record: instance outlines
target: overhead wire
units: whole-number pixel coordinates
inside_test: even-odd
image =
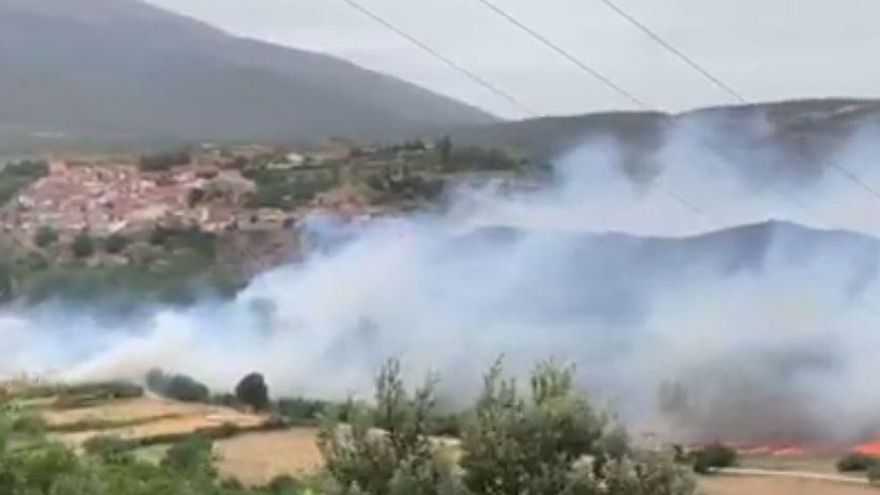
[[[531,117],[537,116],[537,114],[512,95],[441,53],[426,43],[400,28],[398,26],[356,0],[340,0],[349,6],[397,35],[463,75],[475,83],[515,106],[522,112]]]
[[[611,0],[597,0],[605,5],[614,12],[641,31],[654,41],[700,74],[707,80],[736,100],[741,103],[747,103],[747,100],[737,91],[711,72],[692,57],[688,55],[674,45],[656,32],[651,29],[644,23]]]
[[[717,87],[725,92],[739,103],[746,104],[750,103],[743,95],[684,52],[648,26],[645,22],[623,8],[613,0],[597,0],[630,24],[635,27],[668,52],[674,55]],[[855,173],[833,161],[829,161],[828,165],[848,180],[880,202],[880,191],[870,185]]]
[[[521,30],[525,32],[552,50],[566,59],[581,70],[589,74],[638,107],[642,109],[652,109],[649,105],[602,73],[538,32],[496,4],[489,0],[476,0],[483,5]]]

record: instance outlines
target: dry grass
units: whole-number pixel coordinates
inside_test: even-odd
[[[875,487],[816,481],[761,477],[735,476],[714,476],[710,477],[700,477],[698,485],[700,494],[705,495],[843,495],[877,495],[880,491]]]
[[[246,434],[217,442],[216,447],[219,458],[218,467],[222,477],[235,478],[247,485],[254,486],[267,483],[279,475],[289,475],[293,476],[315,473],[324,463],[317,445],[317,430],[312,428],[300,428],[284,431]]]
[[[57,435],[60,440],[68,445],[79,446],[89,439],[98,435],[111,435],[126,439],[143,439],[162,435],[185,434],[208,428],[213,428],[228,424],[232,424],[242,428],[254,428],[264,423],[265,418],[257,415],[242,413],[230,408],[200,404],[188,404],[149,398],[114,401],[92,407],[59,411],[46,410],[43,414],[50,427],[57,427],[91,421],[116,422],[138,422],[138,424],[127,427],[65,433]]]

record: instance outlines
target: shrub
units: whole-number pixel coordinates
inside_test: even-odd
[[[693,467],[695,472],[703,474],[709,473],[712,469],[723,468],[732,466],[736,463],[737,455],[736,450],[718,442],[705,446],[693,453]]]
[[[880,485],[880,463],[875,463],[867,468],[867,477],[870,484],[875,485]]]
[[[167,374],[158,369],[154,369],[147,373],[146,379],[147,387],[155,393],[168,398],[185,402],[208,402],[210,397],[210,391],[207,386],[186,375],[180,374]]]
[[[209,439],[199,436],[191,436],[171,446],[161,462],[162,467],[187,476],[204,477],[214,477],[216,472],[213,466],[214,459],[213,444]]]
[[[238,384],[235,389],[235,396],[240,403],[250,406],[258,411],[266,409],[269,404],[268,388],[262,375],[258,373],[251,373],[243,378]]]
[[[74,256],[78,258],[86,258],[92,256],[94,253],[94,242],[90,236],[85,231],[76,236],[71,245],[71,249]]]
[[[390,360],[382,368],[376,380],[376,407],[371,412],[362,408],[350,415],[350,424],[344,426],[332,421],[323,426],[319,439],[319,443],[329,474],[339,486],[338,492],[353,495],[357,493],[384,494],[431,494],[445,480],[450,479],[451,472],[444,472],[434,460],[427,429],[428,419],[434,406],[433,379],[411,395],[404,389],[398,360]],[[376,431],[381,427],[382,433]]]
[[[96,457],[103,462],[109,464],[124,464],[132,461],[133,457],[130,451],[133,446],[132,442],[118,437],[100,435],[91,438],[84,442],[83,447],[84,451],[88,454]]]
[[[301,398],[288,398],[277,401],[277,412],[292,424],[308,425],[317,423],[323,415],[327,414],[334,406],[329,402],[325,401]]]
[[[159,172],[166,171],[175,166],[188,164],[191,160],[189,153],[182,151],[170,152],[158,153],[150,155],[145,155],[141,157],[138,164],[140,169],[146,172]]]
[[[57,231],[51,227],[47,226],[42,226],[37,232],[34,238],[34,243],[37,247],[44,248],[48,247],[58,241],[59,236]]]
[[[11,430],[15,432],[30,435],[40,435],[44,433],[47,427],[45,420],[37,414],[29,413],[23,413],[14,418],[11,424]]]
[[[854,452],[846,455],[837,462],[836,467],[839,472],[844,472],[865,471],[876,465],[880,464],[878,458],[860,453]]]
[[[106,238],[104,242],[104,249],[107,253],[112,254],[118,254],[124,251],[130,242],[128,238],[121,234],[115,233]]]

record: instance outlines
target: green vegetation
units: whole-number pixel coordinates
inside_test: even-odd
[[[315,198],[317,194],[328,190],[340,184],[338,168],[332,167],[301,167],[295,170],[275,170],[263,167],[247,171],[244,175],[255,182],[257,190],[250,203],[250,207],[288,209],[307,202]]]
[[[24,161],[7,164],[0,169],[0,206],[4,205],[17,196],[20,191],[32,183],[47,175],[49,171],[49,165],[44,161],[34,161],[24,160]]]
[[[34,238],[34,243],[37,247],[44,248],[48,247],[54,244],[58,240],[59,236],[57,231],[51,227],[47,226],[42,226],[37,232]]]
[[[123,252],[130,243],[130,240],[122,234],[116,233],[107,237],[104,241],[103,246],[105,251],[109,254],[119,254]]]
[[[732,448],[720,443],[714,443],[703,447],[692,454],[693,466],[694,471],[701,474],[705,474],[709,473],[714,469],[729,467],[735,465],[737,458],[737,452]]]
[[[264,410],[269,406],[270,402],[268,388],[262,375],[257,373],[251,373],[244,377],[238,384],[235,389],[235,394],[236,398],[240,403],[251,407],[255,410],[260,411]]]
[[[80,232],[74,239],[71,245],[71,251],[76,258],[87,258],[93,255],[95,251],[94,242],[91,237],[87,232]]]
[[[854,452],[846,455],[837,462],[836,467],[839,472],[846,472],[867,471],[872,467],[880,465],[880,460],[879,458],[863,454],[856,452]]]
[[[212,441],[243,432],[232,424],[188,434],[161,435],[139,440],[127,440],[112,436],[94,436],[83,445],[84,456],[45,439],[45,425],[31,413],[0,405],[0,493],[15,495],[300,495],[311,494],[334,495],[505,495],[509,494],[606,495],[691,495],[694,487],[692,480],[665,455],[641,452],[631,447],[623,430],[575,390],[572,370],[549,363],[540,364],[533,373],[527,395],[521,395],[513,380],[505,378],[499,362],[486,376],[482,395],[471,409],[455,417],[462,435],[460,446],[444,446],[432,438],[431,429],[437,416],[433,376],[412,393],[404,386],[400,362],[392,359],[383,366],[376,380],[375,402],[372,406],[350,402],[336,411],[324,404],[290,400],[284,409],[326,416],[318,441],[327,463],[324,472],[308,480],[281,476],[264,487],[244,488],[237,481],[218,478]],[[74,387],[37,387],[27,395],[42,396],[56,390],[106,396],[132,391],[119,383]],[[152,463],[135,454],[134,449],[157,444],[171,445]],[[268,401],[264,380],[254,373],[241,382]]]
[[[191,157],[189,153],[185,151],[177,151],[173,152],[165,152],[141,156],[138,165],[140,169],[146,172],[160,172],[169,170],[175,166],[184,165],[190,163]]]
[[[161,396],[185,402],[207,402],[210,397],[210,391],[207,386],[186,375],[178,374],[167,374],[158,369],[153,369],[148,372],[146,376],[146,383],[149,390]]]
[[[484,391],[476,406],[468,415],[461,446],[461,462],[455,463],[454,456],[432,446],[428,429],[435,405],[433,378],[411,394],[404,388],[399,363],[390,360],[383,368],[377,380],[375,408],[363,408],[356,412],[349,423],[328,422],[321,431],[320,444],[331,480],[326,492],[334,494],[478,494],[483,495],[534,494],[685,495],[693,492],[694,484],[669,458],[655,454],[641,453],[631,448],[622,429],[592,407],[586,398],[575,392],[571,371],[548,363],[538,367],[532,377],[529,397],[520,397],[514,382],[504,378],[500,364],[495,365],[486,377]]]
[[[231,270],[217,263],[217,237],[194,228],[175,229],[158,228],[149,236],[157,245],[152,245],[144,241],[135,242],[121,235],[111,235],[101,243],[105,252],[125,257],[125,263],[94,266],[86,262],[90,252],[95,255],[96,243],[89,235],[82,234],[69,246],[75,256],[72,261],[58,260],[50,263],[43,254],[35,251],[0,264],[0,300],[18,299],[33,304],[60,297],[77,302],[100,304],[104,307],[126,310],[144,303],[159,303],[181,305],[192,303],[203,294],[226,296],[233,294],[241,283]]]

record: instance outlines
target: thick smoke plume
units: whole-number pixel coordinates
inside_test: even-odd
[[[260,276],[232,302],[205,301],[184,311],[154,307],[146,318],[116,320],[60,301],[37,308],[8,310],[0,319],[0,373],[36,373],[72,380],[139,378],[153,366],[193,375],[219,390],[227,390],[248,371],[262,371],[275,393],[338,397],[367,390],[378,362],[392,355],[403,357],[414,380],[429,370],[440,372],[450,399],[476,392],[482,371],[501,353],[512,371],[525,374],[536,360],[551,357],[576,364],[586,386],[632,424],[690,438],[727,438],[750,441],[851,439],[870,433],[880,412],[880,389],[870,386],[880,371],[880,288],[877,283],[880,260],[880,202],[833,167],[843,167],[880,189],[880,132],[865,124],[834,146],[791,146],[775,125],[757,114],[734,125],[718,117],[684,118],[666,128],[655,146],[633,153],[613,136],[595,136],[557,161],[554,182],[538,191],[500,194],[490,187],[458,191],[447,214],[380,220],[359,227],[312,221],[313,236],[336,242],[311,254],[304,263],[282,267]]]

